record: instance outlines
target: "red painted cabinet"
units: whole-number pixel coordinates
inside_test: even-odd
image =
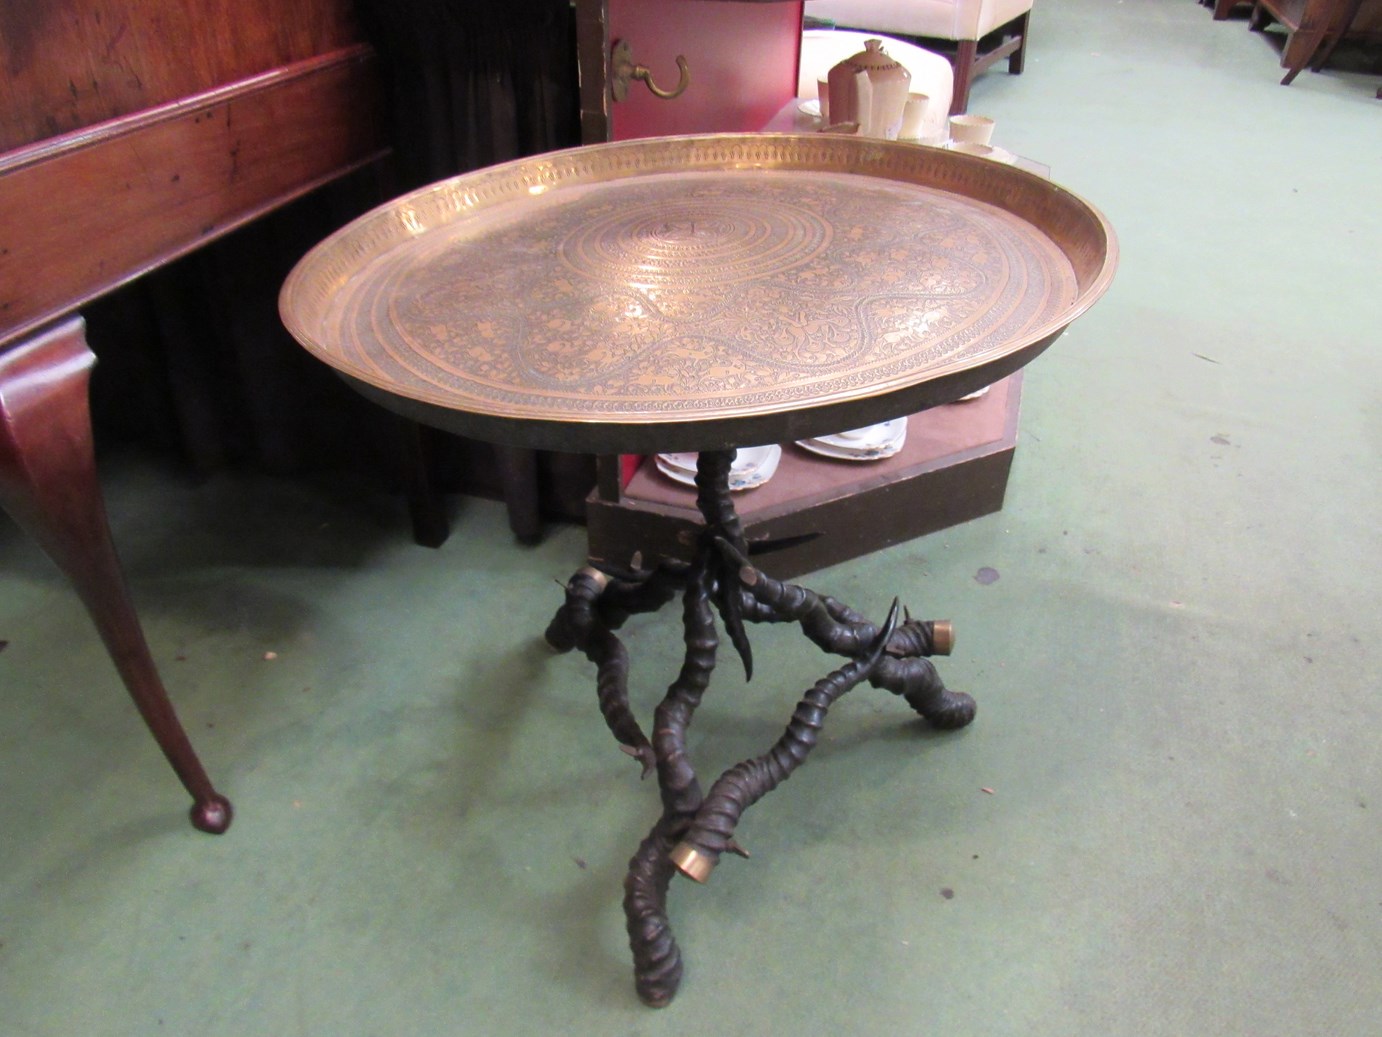
[[[803,0],[740,2],[733,0],[577,0],[578,38],[584,140],[589,142],[686,133],[758,131],[795,95]],[[643,81],[630,81],[626,97],[616,102],[611,95],[612,53],[619,44],[627,45],[630,61],[647,69],[652,85],[663,91],[674,91],[682,77],[677,58],[684,59],[689,83],[675,99],[660,99]]]
[[[632,82],[626,98],[612,106],[611,139],[620,140],[653,135],[761,130],[795,93],[803,5],[801,0],[763,3],[726,2],[722,0],[608,0],[610,43],[626,42],[634,61],[647,67],[657,88],[670,91],[681,78],[676,58],[684,58],[689,86],[672,101],[659,98],[641,82]]]

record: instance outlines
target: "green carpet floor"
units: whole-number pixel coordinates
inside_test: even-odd
[[[498,504],[457,500],[452,539],[438,552],[411,546],[399,504],[369,487],[224,477],[194,487],[145,458],[112,459],[104,471],[115,532],[156,659],[208,768],[238,809],[229,834],[208,838],[185,824],[186,800],[135,714],[84,614],[53,568],[8,523],[0,531],[0,946],[0,1036],[423,1037],[444,1034],[1134,1035],[1373,1035],[1382,1016],[1382,707],[1380,696],[1382,420],[1382,109],[1375,76],[1327,72],[1282,88],[1271,41],[1188,0],[1037,0],[1027,73],[981,76],[970,109],[997,117],[996,143],[1037,160],[1107,213],[1121,237],[1122,268],[1109,295],[1028,370],[1020,444],[1003,513],[811,575],[809,584],[876,612],[897,592],[917,613],[954,618],[960,639],[945,678],[980,698],[979,719],[962,733],[933,734],[892,696],[862,688],[838,705],[817,755],[741,825],[752,860],[726,859],[706,887],[675,883],[671,911],[688,965],[680,998],[658,1013],[633,996],[619,901],[624,864],[657,812],[655,791],[612,743],[596,712],[591,666],[544,650],[539,636],[584,551],[583,529],[555,528],[536,549],[513,545]],[[749,686],[726,664],[693,727],[692,751],[708,774],[767,747],[824,661],[786,628],[755,632],[759,675]],[[629,624],[637,699],[645,713],[677,670],[680,644],[671,612]]]

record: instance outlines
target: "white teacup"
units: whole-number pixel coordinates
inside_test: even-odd
[[[930,101],[929,95],[918,93],[910,93],[904,107],[902,120],[898,135],[898,139],[915,141],[924,137],[926,111]]]
[[[995,122],[992,118],[976,115],[954,115],[949,118],[950,137],[953,141],[989,145],[995,128]]]

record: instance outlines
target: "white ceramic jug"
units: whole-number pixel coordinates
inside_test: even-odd
[[[830,117],[832,122],[854,122],[859,124],[861,135],[897,139],[910,87],[911,76],[905,67],[887,55],[881,39],[868,39],[865,44],[865,50],[846,59],[832,68],[828,76]]]

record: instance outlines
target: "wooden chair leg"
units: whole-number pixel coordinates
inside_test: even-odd
[[[1303,27],[1289,37],[1282,61],[1283,67],[1287,67],[1287,71],[1280,84],[1288,87],[1310,61],[1325,40],[1325,31],[1312,27]]]
[[[194,827],[216,835],[227,830],[233,816],[230,802],[213,788],[166,694],[130,599],[112,540],[95,468],[88,397],[89,372],[95,359],[85,342],[83,321],[78,316],[0,355],[0,505],[34,538],[71,581],[90,614],[136,706],[179,779],[195,801],[190,813]]]
[[[1313,72],[1319,72],[1324,68],[1339,43],[1350,28],[1361,10],[1362,0],[1349,0],[1337,22],[1328,30],[1324,44],[1317,49],[1311,67]]]
[[[951,115],[964,113],[967,108],[969,92],[974,74],[974,68],[977,56],[978,40],[959,40],[954,62],[954,87],[950,111]]]
[[[1025,57],[1029,35],[1030,10],[1016,19],[1010,24],[1009,29],[1012,33],[1018,36],[1020,42],[1018,48],[1010,57],[1008,61],[1008,74],[1018,75],[1024,71]]]

